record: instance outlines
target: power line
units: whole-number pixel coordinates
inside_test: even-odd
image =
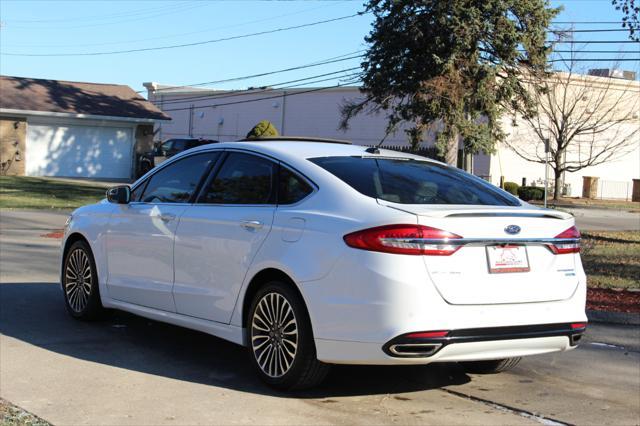
[[[329,58],[329,59],[309,64],[297,66],[250,75],[205,82],[179,86],[175,86],[157,89],[156,92],[166,91],[170,91],[183,88],[187,88],[203,86],[215,84],[219,84],[238,81],[270,75],[286,72],[309,68],[335,63],[341,62],[362,57],[362,55],[357,55],[344,58],[337,57],[337,59]],[[137,93],[144,93],[145,89],[141,91]],[[358,53],[358,51],[352,53]]]
[[[59,25],[51,27],[15,26],[8,26],[8,28],[15,29],[24,30],[24,29],[32,31],[35,29],[42,30],[64,30],[71,29],[90,28],[138,21],[151,19],[166,15],[179,13],[193,9],[207,6],[206,2],[184,2],[167,7],[161,11],[133,14],[124,19],[120,19],[116,20],[77,25]]]
[[[189,97],[183,98],[179,98],[167,101],[156,99],[152,101],[163,106],[171,104],[177,104],[187,102],[227,98],[249,94],[268,92],[276,86],[282,86],[294,83],[305,82],[303,83],[287,87],[292,87],[301,86],[307,84],[313,84],[336,79],[353,75],[351,74],[340,76],[335,74],[342,74],[359,69],[361,67],[355,67],[351,68],[347,68],[337,71],[322,74],[314,75],[310,77],[300,78],[279,83],[268,84],[263,87],[229,91],[228,90],[206,95]],[[327,76],[332,75],[333,77],[315,81],[308,81]]]
[[[618,54],[633,53],[637,53],[637,51],[631,51],[609,50],[583,50],[576,49],[572,50],[553,50],[552,53],[574,53],[578,54],[587,53],[595,54],[604,53],[614,53]]]
[[[575,30],[553,29],[548,30],[553,33],[586,33],[609,32],[628,32],[628,29],[622,28],[618,28],[614,29],[591,29]]]
[[[183,6],[183,4],[194,3],[192,2],[186,1],[184,2],[174,3],[169,5],[165,5],[153,7],[148,7],[126,11],[116,12],[118,13],[85,16],[81,16],[49,19],[26,20],[22,19],[3,19],[4,22],[12,23],[12,22],[28,24],[49,23],[58,23],[78,21],[82,21],[101,20],[126,16],[145,15],[162,10],[174,9],[174,8]]]
[[[128,44],[133,44],[148,41],[152,41],[172,38],[176,38],[195,34],[199,34],[233,28],[274,20],[285,17],[302,14],[320,9],[325,6],[320,6],[277,15],[274,15],[254,20],[241,22],[236,24],[222,26],[200,30],[181,33],[168,34],[161,36],[151,37],[140,39],[115,41],[96,43],[86,43],[70,45],[68,44],[31,44],[17,43],[5,44],[5,47],[48,48],[78,48]]]
[[[592,58],[562,59],[553,59],[547,61],[549,62],[640,62],[640,57],[638,58]]]
[[[558,44],[623,44],[632,43],[639,44],[640,42],[631,40],[613,41],[615,40],[569,40],[565,41],[559,40],[554,40],[551,42]]]
[[[74,56],[95,56],[120,54],[171,49],[195,46],[215,43],[264,35],[280,32],[310,27],[338,21],[344,20],[363,15],[363,13],[359,12],[350,15],[303,24],[246,34],[196,42],[162,46],[133,49],[112,51],[92,52],[56,53],[28,53],[0,52],[0,55],[11,56],[49,57],[55,56],[59,57]]]
[[[343,84],[339,84],[331,86],[318,88],[290,93],[285,93],[277,95],[239,101],[204,105],[183,108],[167,109],[162,112],[169,112],[187,110],[194,109],[198,109],[223,106],[241,104],[261,101],[264,100],[274,99],[299,95],[309,93],[323,91],[341,87],[345,86],[348,84],[353,84],[353,82]]]
[[[619,21],[554,21],[551,23],[556,24],[620,24],[624,21],[621,20]]]

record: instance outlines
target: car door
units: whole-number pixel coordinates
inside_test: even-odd
[[[267,158],[243,152],[229,152],[224,160],[205,185],[196,203],[186,209],[176,231],[175,254],[175,282],[173,290],[177,313],[225,323],[229,323],[238,293],[251,263],[270,231],[275,210],[276,187],[275,182],[277,164]]]
[[[134,189],[131,203],[119,205],[111,216],[106,246],[108,267],[107,287],[110,297],[117,300],[171,312],[175,312],[172,290],[174,274],[173,251],[175,232],[180,217],[193,200],[201,182],[211,168],[218,155],[215,151],[187,156],[163,167]]]

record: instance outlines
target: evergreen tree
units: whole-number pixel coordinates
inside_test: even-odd
[[[495,141],[504,138],[498,121],[505,107],[512,111],[531,111],[531,101],[523,82],[523,75],[546,72],[549,47],[546,42],[547,28],[559,9],[550,8],[547,0],[369,0],[364,7],[375,16],[372,30],[365,40],[369,46],[362,64],[362,91],[365,100],[343,104],[341,128],[346,129],[351,118],[362,112],[386,111],[388,121],[387,134],[392,133],[400,123],[408,123],[407,135],[413,147],[417,147],[428,129],[437,131],[437,147],[449,164],[457,164],[458,137],[463,139],[466,152],[492,151]]]

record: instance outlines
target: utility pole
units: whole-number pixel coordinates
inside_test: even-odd
[[[547,137],[545,140],[544,138],[545,152],[545,169],[544,190],[544,208],[547,208],[548,188],[548,170],[549,148],[550,141]]]

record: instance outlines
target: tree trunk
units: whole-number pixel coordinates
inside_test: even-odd
[[[560,169],[554,168],[554,179],[555,177],[554,186],[554,198],[553,196],[554,201],[560,200],[559,199],[561,194],[562,186],[562,172],[558,170]]]
[[[459,137],[458,132],[454,131],[453,133],[447,142],[445,157],[445,162],[450,165],[456,167],[458,162],[458,152],[459,140],[458,142]]]

